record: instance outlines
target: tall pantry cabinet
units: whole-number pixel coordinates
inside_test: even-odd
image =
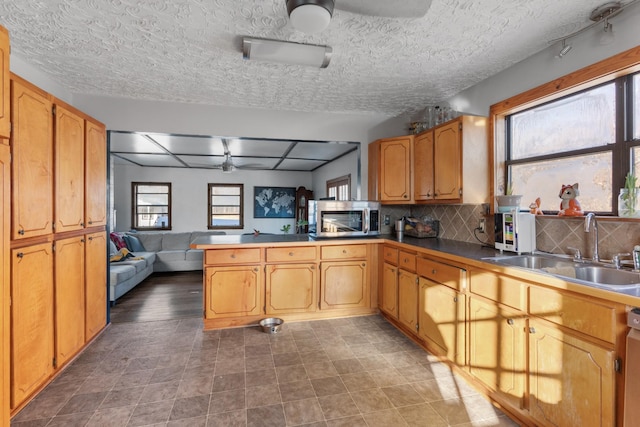
[[[11,300],[10,407],[12,412],[18,411],[60,371],[106,324],[107,293],[106,178],[106,134],[102,124],[17,76],[11,74],[11,177],[12,181],[11,204]]]
[[[1,265],[0,272],[0,426],[9,426],[10,376],[10,242],[10,149],[9,145],[10,127],[10,118],[9,37],[8,32],[5,28],[0,26],[0,206],[0,261]]]

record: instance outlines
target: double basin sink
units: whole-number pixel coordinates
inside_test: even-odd
[[[577,261],[559,256],[535,254],[523,255],[501,256],[482,258],[484,260],[498,265],[523,268],[553,275],[568,280],[587,285],[636,295],[640,293],[640,272],[621,269],[593,262]]]

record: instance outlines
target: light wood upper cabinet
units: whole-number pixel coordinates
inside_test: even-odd
[[[460,201],[462,198],[462,144],[461,131],[462,123],[457,120],[440,127],[437,127],[434,131],[434,157],[433,161],[434,181],[434,198],[437,200],[451,200]]]
[[[53,254],[51,242],[23,248],[11,250],[11,337],[12,341],[11,354],[11,408],[15,408],[34,392],[52,375],[54,368],[54,313]]]
[[[369,145],[369,154],[372,160],[377,159],[377,165],[370,165],[369,173],[370,191],[370,199],[390,203],[410,203],[412,199],[412,182],[413,178],[411,164],[413,144],[413,135],[379,140]]]
[[[85,236],[81,236],[55,241],[55,319],[56,341],[56,364],[62,365],[73,357],[85,343],[85,263]]]
[[[556,426],[606,427],[615,425],[615,392],[614,351],[600,346],[572,334],[567,333],[549,323],[532,318],[529,322],[529,412],[539,425]]]
[[[107,283],[107,241],[106,232],[99,232],[86,235],[85,247],[85,340],[88,341],[106,326]]]
[[[78,230],[84,228],[84,196],[85,192],[84,181],[84,140],[85,136],[84,119],[67,108],[56,104],[55,109],[55,201],[55,233]]]
[[[10,100],[10,43],[8,31],[4,27],[0,26],[0,144],[7,144],[11,133]]]
[[[107,221],[106,196],[107,163],[106,134],[104,125],[95,123],[87,120],[85,124],[85,220],[87,227],[104,226]]]
[[[10,378],[10,280],[10,162],[10,152],[8,144],[0,144],[0,261],[1,265],[0,274],[0,403],[0,426],[9,426]]]
[[[296,263],[292,264],[283,264],[267,265],[266,270],[266,314],[310,312],[316,312],[318,288],[317,267],[315,263]]]
[[[11,84],[12,101],[11,102],[13,127],[11,144],[12,154],[12,240],[45,235],[52,233],[53,223],[53,144],[52,140],[53,130],[52,105],[49,95],[30,84],[18,79],[12,79]]]
[[[428,131],[416,136],[414,142],[414,159],[413,163],[414,175],[414,201],[428,201],[434,199],[434,146],[433,131]]]

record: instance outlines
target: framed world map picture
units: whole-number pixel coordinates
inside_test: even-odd
[[[260,187],[256,186],[254,189],[254,218],[295,218],[295,187]]]

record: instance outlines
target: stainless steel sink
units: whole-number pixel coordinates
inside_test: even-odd
[[[532,255],[505,256],[486,258],[484,260],[500,265],[529,269],[550,274],[554,276],[575,281],[583,284],[615,290],[632,289],[640,288],[640,273],[591,263],[576,262],[570,259],[548,255],[530,254]]]

